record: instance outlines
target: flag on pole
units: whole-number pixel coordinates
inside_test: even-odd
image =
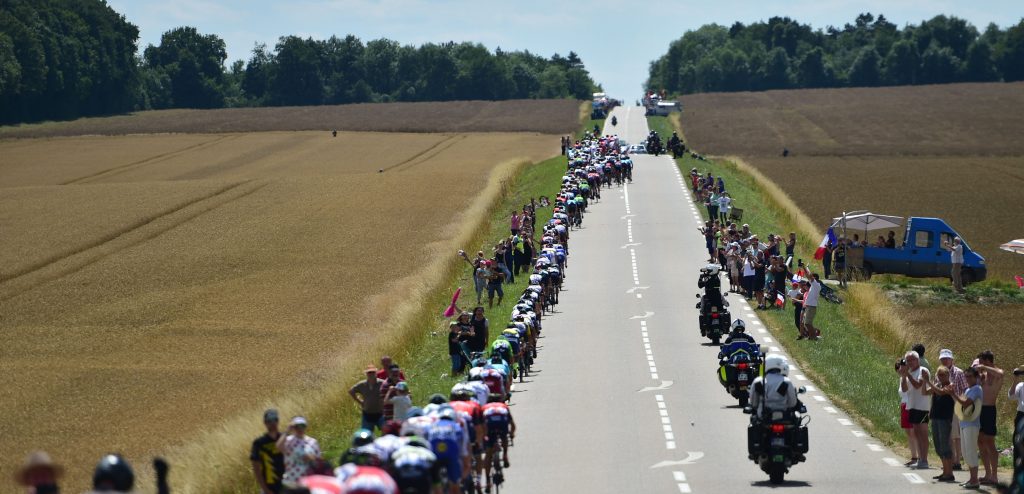
[[[459,287],[454,294],[451,303],[445,311],[444,310],[443,317],[450,318],[454,316],[456,311],[456,302],[459,297],[461,293],[461,287]]]
[[[775,305],[780,308],[784,307],[785,302],[785,298],[781,291],[777,293],[777,295]]]
[[[801,267],[796,274],[793,275],[792,280],[793,283],[798,283],[806,280],[806,273],[802,267]]]
[[[827,247],[830,244],[836,244],[836,238],[833,229],[830,227],[827,231],[819,246],[814,255],[815,260],[822,260]]]

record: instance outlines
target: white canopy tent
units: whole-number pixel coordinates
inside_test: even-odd
[[[848,230],[861,231],[865,232],[875,230],[902,228],[904,218],[899,216],[883,215],[867,212],[859,212],[834,218],[831,226],[834,228],[844,228]]]

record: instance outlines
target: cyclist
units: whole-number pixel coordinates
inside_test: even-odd
[[[441,464],[446,467],[450,494],[459,494],[464,472],[468,471],[467,464],[468,457],[464,449],[466,441],[466,433],[458,423],[456,413],[450,406],[441,410],[438,414],[438,419],[430,428],[427,435],[432,447],[433,452]]]
[[[471,453],[474,461],[473,476],[474,485],[479,486],[479,481],[482,470],[482,456],[484,449],[484,443],[485,431],[481,406],[475,401],[475,394],[471,391],[463,389],[457,392],[453,391],[449,404],[459,415],[469,435],[469,441],[471,445]]]
[[[413,436],[406,439],[406,444],[393,453],[388,469],[402,494],[439,494],[441,483],[440,465],[435,454],[432,452],[430,443],[419,436]]]
[[[498,444],[502,449],[502,459],[504,468],[508,468],[510,464],[508,457],[509,439],[514,439],[516,427],[509,408],[503,401],[503,396],[496,394],[490,394],[488,404],[483,407],[483,415],[487,430],[487,438],[485,442],[486,453],[484,462],[487,481],[486,489],[489,493],[491,489],[491,471]]]

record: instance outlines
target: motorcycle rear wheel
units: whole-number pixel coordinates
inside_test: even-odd
[[[770,483],[777,485],[784,483],[784,478],[786,471],[785,466],[780,464],[774,464],[769,467],[769,471]]]

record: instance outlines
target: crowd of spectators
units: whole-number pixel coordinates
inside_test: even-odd
[[[930,444],[941,463],[941,472],[932,479],[941,482],[957,482],[954,471],[962,471],[964,463],[970,477],[959,485],[968,489],[978,489],[984,485],[999,485],[998,469],[1000,453],[995,444],[998,428],[997,402],[1001,395],[1007,372],[995,365],[995,355],[989,350],[981,351],[969,366],[963,369],[955,365],[953,351],[942,348],[938,354],[940,365],[934,369],[924,356],[926,352],[924,344],[915,344],[894,367],[899,377],[900,423],[906,433],[911,457],[905,464],[909,468],[925,470],[931,468],[928,460]],[[1007,397],[1016,402],[1017,413],[1012,424],[1019,428],[1024,427],[1024,365],[1012,371],[1012,381],[1007,390]],[[1011,453],[1020,472],[1021,454],[1018,444],[1021,438],[1017,436]],[[979,468],[985,472],[979,477]]]

